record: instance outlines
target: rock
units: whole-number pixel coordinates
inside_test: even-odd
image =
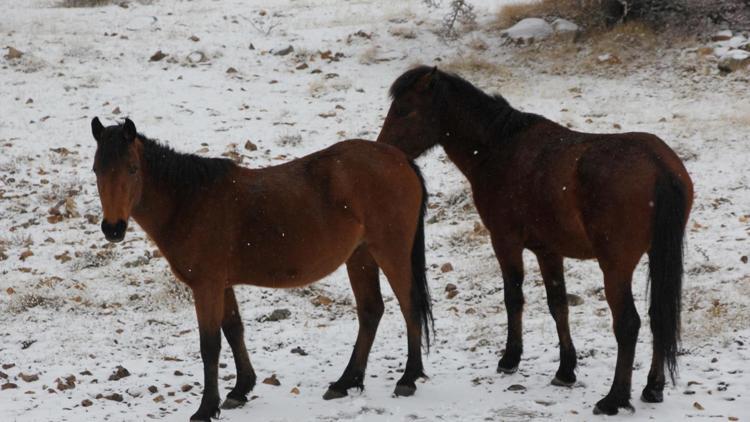
[[[158,388],[156,386],[152,385],[150,386],[149,386],[147,390],[152,394],[156,394],[154,393],[158,392]]]
[[[273,49],[271,51],[272,54],[278,56],[284,56],[289,54],[293,52],[294,50],[293,46],[289,45],[288,47],[281,49],[277,50]]]
[[[551,25],[556,35],[561,38],[567,39],[572,41],[576,39],[580,31],[579,26],[573,22],[562,18],[558,18],[553,21]]]
[[[199,37],[195,35],[191,35],[188,39],[194,42],[196,42],[200,41],[200,39]]]
[[[265,321],[279,321],[287,319],[291,316],[291,312],[287,309],[276,309],[269,315],[265,318]]]
[[[264,379],[263,382],[265,384],[276,386],[280,386],[281,384],[279,380],[277,379],[276,374],[273,374],[269,377]]]
[[[748,39],[741,35],[738,35],[733,37],[726,42],[725,45],[731,48],[741,48],[748,43]]]
[[[24,381],[28,383],[32,382],[37,381],[39,380],[39,376],[36,374],[26,374],[22,372],[18,376]]]
[[[298,395],[300,394],[300,390],[296,387],[293,387],[290,392],[291,394]]]
[[[305,350],[298,346],[298,347],[293,348],[291,351],[292,354],[297,354],[301,356],[307,356],[308,354]]]
[[[0,386],[0,391],[10,389],[14,389],[18,388],[17,384],[9,382],[2,384],[2,386]]]
[[[719,41],[726,41],[731,39],[732,37],[732,31],[730,30],[723,30],[718,32],[712,36],[711,40],[716,42]]]
[[[149,61],[153,62],[157,62],[167,57],[167,54],[164,53],[160,50],[159,50],[153,54],[150,58]]]
[[[734,50],[730,50],[719,58],[718,67],[722,72],[733,72],[738,70],[745,69],[750,65],[750,51],[736,49]]]
[[[113,374],[109,376],[108,380],[111,381],[116,381],[129,376],[131,375],[129,371],[125,368],[121,366],[117,366],[116,369]]]
[[[0,372],[0,378],[5,379],[9,378],[7,377],[9,376],[5,373],[1,371]]]
[[[15,60],[20,59],[23,55],[24,53],[11,46],[7,46],[8,51],[6,55],[4,55],[4,58],[8,60]]]
[[[307,63],[302,63],[295,67],[296,70],[303,70],[308,68],[309,67]]]
[[[93,403],[92,401],[88,399],[83,399],[81,403],[81,406],[85,407],[89,407],[93,405]]]
[[[457,290],[457,286],[456,285],[452,283],[447,283],[445,287],[445,293]]]
[[[248,139],[244,145],[244,148],[249,151],[256,151],[258,148],[256,144],[255,144],[249,140]]]
[[[747,264],[748,262],[748,256],[745,255],[740,258],[740,259],[742,263]]]
[[[522,385],[518,384],[513,384],[507,388],[507,391],[525,391],[526,389],[526,387]]]
[[[4,364],[2,365],[2,369],[7,370],[12,368],[16,366],[15,365],[14,363],[10,363],[8,364]]]
[[[104,396],[103,398],[109,400],[118,402],[122,402],[124,399],[122,395],[118,393],[112,393],[112,394]]]
[[[453,298],[459,294],[459,291],[457,290],[451,290],[453,291],[449,291],[446,296],[447,299],[451,299]]]
[[[441,272],[445,273],[453,271],[453,267],[451,263],[444,263],[441,267]]]
[[[584,299],[583,298],[579,296],[574,294],[568,293],[567,296],[567,301],[569,306],[578,306],[584,303]]]
[[[68,377],[62,378],[58,378],[54,381],[57,383],[56,387],[58,391],[63,391],[75,388],[76,377],[73,375],[69,375]]]
[[[115,115],[119,115],[121,112],[120,108],[118,107],[116,107],[110,112]]]
[[[226,71],[227,74],[234,74],[238,73],[237,69],[233,67],[229,67]]]
[[[175,370],[173,374],[176,376],[183,376],[184,374],[184,373],[178,370]]]
[[[208,57],[203,52],[199,51],[192,51],[186,58],[186,60],[190,63],[194,64],[206,62],[208,61]]]
[[[164,397],[163,395],[158,395],[158,396],[153,399],[153,400],[155,403],[159,403],[163,402],[165,398]]]
[[[554,33],[553,27],[543,19],[539,18],[527,18],[518,22],[511,27],[501,32],[501,36],[509,39],[515,42],[524,43],[531,43],[548,37]]]
[[[193,386],[189,384],[184,384],[183,386],[182,384],[181,391],[184,392],[190,392],[188,391],[192,390]]]
[[[703,406],[698,402],[697,401],[693,403],[693,407],[698,410],[705,410]]]

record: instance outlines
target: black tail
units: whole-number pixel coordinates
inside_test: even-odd
[[[425,185],[424,179],[418,166],[412,162],[409,163],[419,178],[422,188],[422,200],[418,224],[413,243],[411,257],[413,280],[411,291],[413,306],[417,313],[422,326],[422,334],[424,338],[427,353],[429,353],[430,343],[430,332],[434,330],[434,321],[432,311],[431,298],[426,276],[424,225],[428,195]]]
[[[683,272],[683,250],[684,234],[687,215],[687,203],[686,190],[682,183],[670,174],[666,174],[658,179],[655,189],[654,208],[654,216],[651,247],[649,254],[650,302],[649,313],[654,342],[654,350],[663,353],[670,376],[674,384],[677,370],[676,358],[680,336],[681,295]]]

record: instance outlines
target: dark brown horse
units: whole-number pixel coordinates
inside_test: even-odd
[[[156,243],[175,275],[192,289],[197,315],[205,380],[202,401],[192,420],[208,421],[219,413],[218,364],[222,330],[233,352],[238,378],[222,407],[231,408],[244,404],[256,381],[243,338],[243,327],[233,288],[237,283],[277,288],[305,286],[330,274],[345,261],[357,305],[359,331],[350,361],[339,380],[331,384],[324,399],[344,397],[350,387],[362,388],[367,360],[384,307],[379,284],[379,268],[384,272],[400,305],[407,326],[408,356],[405,370],[395,389],[395,395],[411,396],[416,390],[415,380],[423,375],[421,337],[429,344],[429,325],[432,319],[430,298],[425,276],[423,222],[426,194],[419,170],[395,147],[359,140],[346,141],[292,162],[263,169],[246,169],[226,160],[178,153],[138,133],[132,121],[106,128],[94,117],[91,128],[97,143],[94,165],[103,212],[102,230],[109,241],[116,242],[123,240],[130,215]]]
[[[471,183],[475,205],[488,231],[502,271],[508,323],[507,346],[498,365],[498,372],[516,372],[522,352],[523,265],[521,252],[526,248],[536,254],[547,293],[548,305],[557,326],[560,345],[560,365],[552,384],[569,386],[575,382],[576,353],[569,332],[563,258],[597,259],[604,276],[605,295],[611,310],[618,351],[615,375],[610,393],[596,404],[595,413],[617,414],[618,408],[630,408],[631,374],[640,319],[634,305],[631,288],[632,273],[643,254],[648,252],[651,284],[650,324],[654,339],[652,364],[642,399],[648,402],[662,402],[665,362],[674,381],[680,326],[680,302],[683,267],[682,252],[684,229],[693,198],[692,182],[679,158],[661,139],[649,133],[593,134],[573,131],[537,115],[519,112],[500,96],[489,96],[456,75],[423,66],[405,72],[391,87],[392,104],[377,141],[398,146],[412,158],[439,144]]]

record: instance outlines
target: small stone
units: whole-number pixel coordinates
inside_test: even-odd
[[[686,390],[682,393],[685,395],[694,395],[695,393],[695,391],[691,390]]]
[[[445,292],[449,292],[457,290],[457,286],[456,285],[452,283],[447,283],[445,287]]]
[[[104,396],[105,399],[118,402],[122,402],[124,399],[122,395],[118,393],[112,393],[112,394]]]
[[[167,54],[163,53],[161,50],[159,50],[153,54],[150,58],[149,61],[154,62],[156,62],[160,61],[166,57],[167,57]]]
[[[453,271],[454,268],[453,267],[451,263],[445,263],[440,267],[441,271],[441,272],[445,273]]]
[[[328,306],[332,304],[333,303],[332,299],[324,295],[318,295],[318,296],[314,298],[311,302],[316,306]]]
[[[291,316],[291,312],[287,309],[276,309],[269,315],[265,318],[265,321],[279,321],[287,319]]]
[[[308,354],[305,350],[298,346],[298,347],[293,348],[291,351],[292,354],[297,354],[301,356],[307,356]]]
[[[158,403],[163,402],[165,398],[161,395],[159,395],[152,400],[156,403]]]
[[[748,262],[748,256],[745,255],[740,258],[741,262],[747,264]]]
[[[7,46],[8,51],[6,55],[3,56],[8,60],[13,60],[20,59],[23,55],[24,53],[11,46]]]
[[[81,403],[81,406],[85,407],[89,407],[93,405],[93,403],[92,401],[88,399],[83,399]]]
[[[525,391],[526,389],[526,387],[522,385],[518,384],[512,384],[514,385],[510,385],[507,389],[509,391]]]
[[[191,390],[192,390],[193,386],[189,384],[184,384],[183,386],[182,384],[181,391],[183,392],[187,392]]]
[[[294,51],[294,50],[293,46],[289,45],[288,47],[282,49],[276,50],[272,50],[272,54],[278,56],[284,56],[289,54]]]
[[[17,384],[10,382],[8,382],[3,384],[0,386],[0,390],[14,389],[18,388]]]
[[[16,366],[15,365],[14,363],[10,363],[8,364],[4,364],[2,365],[2,369],[7,370],[12,368]]]
[[[194,42],[196,42],[200,41],[200,39],[199,37],[195,35],[191,35],[188,39]]]
[[[37,381],[39,380],[39,376],[36,374],[26,374],[22,372],[22,373],[19,374],[19,378],[28,383],[32,382]]]
[[[154,393],[158,392],[158,388],[156,386],[152,385],[150,386],[149,386],[147,390],[152,394],[156,394]]]
[[[731,39],[732,37],[732,31],[730,30],[723,30],[718,32],[711,37],[711,40],[715,42],[722,41],[726,41]]]
[[[296,70],[303,70],[308,68],[309,67],[307,63],[302,63],[295,67]]]
[[[178,370],[175,370],[174,373],[175,376],[183,376],[184,374],[184,373]]]
[[[568,293],[567,296],[567,301],[569,306],[578,306],[584,303],[584,299],[583,298],[579,296],[574,294]]]
[[[238,73],[238,71],[237,69],[233,67],[229,67],[226,71],[227,74],[234,74]]]
[[[705,410],[703,406],[698,402],[697,401],[693,403],[693,407],[698,410]]]
[[[256,144],[249,140],[248,139],[244,145],[244,148],[249,151],[256,151],[258,148]]]
[[[26,104],[32,104],[34,102],[32,98],[28,98],[25,103]]]
[[[111,113],[115,115],[119,115],[121,112],[120,108],[119,107],[115,107],[112,111]]]
[[[265,384],[276,386],[280,386],[281,384],[279,380],[277,379],[276,374],[273,374],[269,377],[264,379],[263,382]]]
[[[291,394],[298,395],[300,394],[300,389],[299,391],[298,387],[293,387],[290,392]]]
[[[5,373],[1,371],[0,372],[0,378],[5,379],[9,378],[7,377],[9,376]]]
[[[117,366],[115,372],[111,375],[109,376],[108,380],[111,381],[116,381],[129,376],[131,375],[129,371],[125,368],[121,366]]]
[[[457,290],[451,290],[453,291],[449,291],[446,295],[447,300],[448,299],[452,299],[453,298],[459,294],[459,291]]]

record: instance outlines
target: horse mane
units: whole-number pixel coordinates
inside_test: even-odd
[[[143,143],[144,160],[151,175],[158,181],[169,185],[178,191],[187,192],[211,184],[226,174],[231,169],[237,166],[231,159],[222,158],[204,157],[189,153],[181,153],[168,146],[146,137],[139,133],[138,137]]]
[[[440,109],[455,104],[459,98],[463,103],[459,106],[483,122],[491,122],[488,128],[488,136],[497,141],[505,139],[535,123],[546,119],[539,115],[523,112],[513,108],[507,100],[499,94],[489,95],[466,80],[454,73],[442,71],[432,67],[421,65],[408,70],[396,79],[390,88],[390,96],[394,100],[410,90],[418,80],[429,73],[434,72],[432,89],[434,93],[433,98],[433,105]]]

